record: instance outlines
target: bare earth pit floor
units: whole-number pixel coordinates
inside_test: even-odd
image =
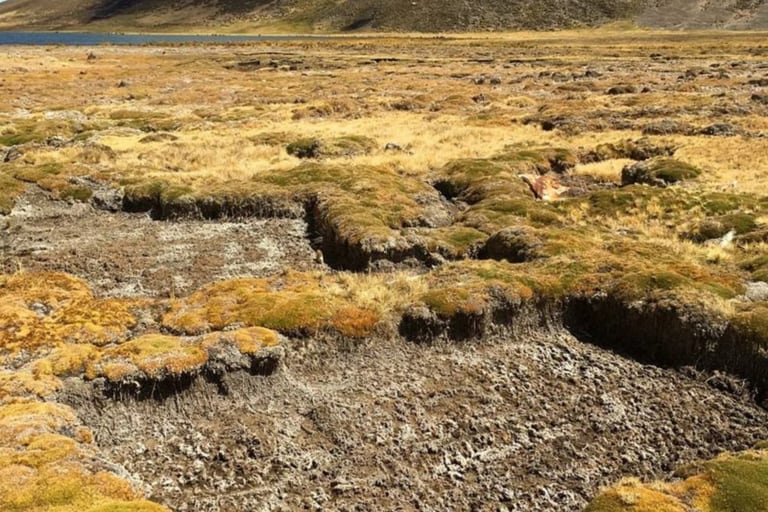
[[[185,295],[213,281],[241,277],[259,277],[273,275],[287,268],[300,271],[320,267],[314,261],[314,253],[306,236],[307,226],[301,219],[250,219],[239,221],[154,221],[146,214],[133,214],[98,210],[87,204],[51,200],[41,191],[31,191],[21,200],[11,214],[0,222],[0,273],[12,273],[22,269],[28,271],[62,271],[85,278],[99,296],[154,296]]]
[[[675,466],[730,450],[744,449],[767,436],[768,413],[745,398],[717,390],[701,376],[644,365],[557,333],[517,340],[503,336],[477,343],[423,346],[396,340],[372,340],[356,345],[330,340],[292,340],[284,346],[278,371],[267,377],[234,372],[217,385],[198,378],[190,387],[164,399],[107,398],[89,384],[73,380],[61,400],[76,408],[107,458],[124,467],[133,478],[144,483],[151,498],[180,511],[340,510],[504,510],[574,512],[581,509],[599,488],[629,474],[651,479],[670,475]]]

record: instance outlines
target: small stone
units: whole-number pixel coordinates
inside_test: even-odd
[[[390,142],[385,145],[384,150],[387,151],[396,151],[398,152],[403,151],[403,147],[398,144]]]
[[[62,137],[58,136],[51,136],[46,141],[46,145],[56,148],[61,148],[67,145],[68,141]]]
[[[19,159],[22,155],[17,147],[12,147],[6,151],[2,159],[2,162],[5,163],[11,162]]]
[[[750,301],[755,302],[759,302],[768,301],[768,283],[760,281],[756,282],[751,282],[747,283],[746,288],[745,297]]]

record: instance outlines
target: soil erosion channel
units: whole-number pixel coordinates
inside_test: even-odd
[[[222,511],[319,509],[352,510],[580,510],[601,487],[629,475],[651,478],[668,477],[676,466],[725,451],[745,449],[767,436],[768,412],[754,404],[739,381],[689,370],[674,371],[645,365],[577,340],[562,330],[517,336],[501,332],[477,342],[417,345],[398,338],[354,342],[312,338],[289,340],[269,356],[273,362],[252,373],[240,372],[159,384],[152,397],[132,395],[129,388],[112,388],[71,378],[60,400],[76,408],[116,470],[145,489],[151,498],[176,510]],[[164,294],[170,283],[179,294],[216,278],[269,274],[285,267],[309,269],[316,265],[302,221],[279,219],[240,222],[154,221],[145,216],[99,211],[89,206],[52,202],[32,192],[19,204],[3,230],[7,266],[15,263],[23,268],[65,270],[88,279],[102,295]],[[46,247],[34,245],[44,238]]]

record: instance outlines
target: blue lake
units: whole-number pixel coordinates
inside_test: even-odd
[[[91,46],[103,44],[124,45],[131,45],[181,43],[205,43],[222,44],[255,41],[276,41],[326,39],[326,36],[281,36],[277,35],[271,36],[204,35],[148,34],[83,33],[71,32],[6,32],[0,31],[0,45],[56,45]]]

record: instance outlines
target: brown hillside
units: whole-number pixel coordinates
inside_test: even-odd
[[[48,29],[85,28],[96,30],[127,29],[184,30],[210,28],[229,31],[251,31],[268,30],[289,32],[370,30],[389,31],[473,31],[519,29],[549,29],[598,25],[617,20],[632,20],[643,26],[673,28],[768,28],[768,3],[764,0],[726,0],[722,2],[701,2],[697,0],[485,0],[474,2],[459,0],[360,0],[356,1],[314,0],[179,0],[173,1],[151,0],[76,0],[69,2],[46,0],[9,0],[0,4],[0,27],[11,28],[31,27]]]

